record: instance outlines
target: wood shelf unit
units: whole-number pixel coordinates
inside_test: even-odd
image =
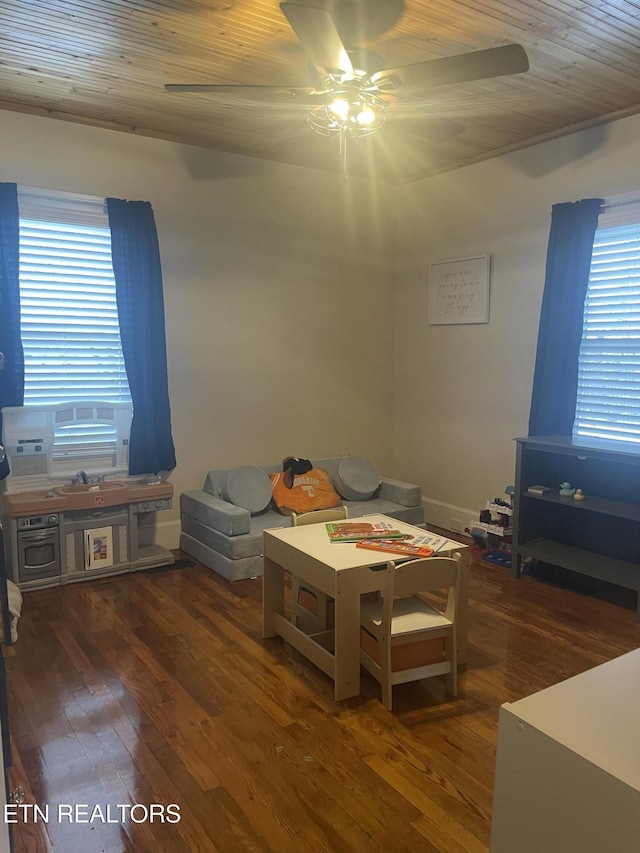
[[[581,510],[591,513],[598,513],[632,520],[640,522],[640,504],[634,504],[622,501],[616,501],[591,495],[584,501],[575,501],[572,497],[560,496],[558,491],[541,494],[533,494],[525,491],[522,496],[524,498],[549,502],[561,506],[570,506],[576,510]]]
[[[522,574],[522,560],[528,557],[593,578],[640,592],[640,450],[631,444],[573,437],[541,436],[517,438],[512,574],[517,578]],[[585,501],[579,501],[559,494],[560,483],[565,481],[584,491]],[[527,493],[528,486],[539,483],[550,486],[553,490],[542,494]]]

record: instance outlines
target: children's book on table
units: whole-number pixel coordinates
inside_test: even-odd
[[[391,555],[403,555],[409,557],[432,557],[450,541],[446,537],[430,533],[426,533],[422,535],[408,536],[401,540],[387,539],[374,540],[369,538],[356,543],[356,547],[365,548],[387,553]]]
[[[378,539],[380,540],[366,539],[357,542],[355,547],[387,553],[392,557],[395,555],[417,557],[430,557],[435,553],[433,549],[427,546],[416,545],[406,540]]]

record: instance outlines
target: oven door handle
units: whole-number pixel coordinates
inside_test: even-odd
[[[41,541],[47,539],[55,538],[56,534],[48,529],[43,531],[30,533],[20,533],[19,538],[21,542],[36,542]]]

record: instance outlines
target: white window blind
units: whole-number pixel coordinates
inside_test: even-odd
[[[108,223],[102,200],[63,194],[45,194],[32,191],[20,196],[20,286],[21,332],[25,361],[25,406],[91,400],[110,402],[131,402],[120,339]],[[112,452],[116,436],[111,426],[90,423],[58,429],[55,443],[86,452],[88,443],[95,452]]]
[[[640,443],[640,221],[600,229],[596,232],[587,295],[585,302],[583,335],[579,358],[579,375],[574,434]]]

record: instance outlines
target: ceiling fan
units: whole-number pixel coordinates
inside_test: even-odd
[[[309,57],[316,84],[304,87],[242,84],[165,84],[166,92],[184,93],[245,94],[298,104],[306,108],[308,124],[318,133],[340,139],[340,149],[346,174],[346,143],[348,139],[372,134],[385,123],[388,104],[396,97],[409,98],[413,95],[422,95],[442,86],[508,75],[527,71],[529,67],[527,54],[521,45],[514,44],[386,69],[384,61],[375,51],[361,48],[350,50],[346,48],[333,18],[327,10],[285,1],[279,6]],[[443,142],[465,131],[463,126],[450,120],[439,119],[430,135],[433,141]]]

